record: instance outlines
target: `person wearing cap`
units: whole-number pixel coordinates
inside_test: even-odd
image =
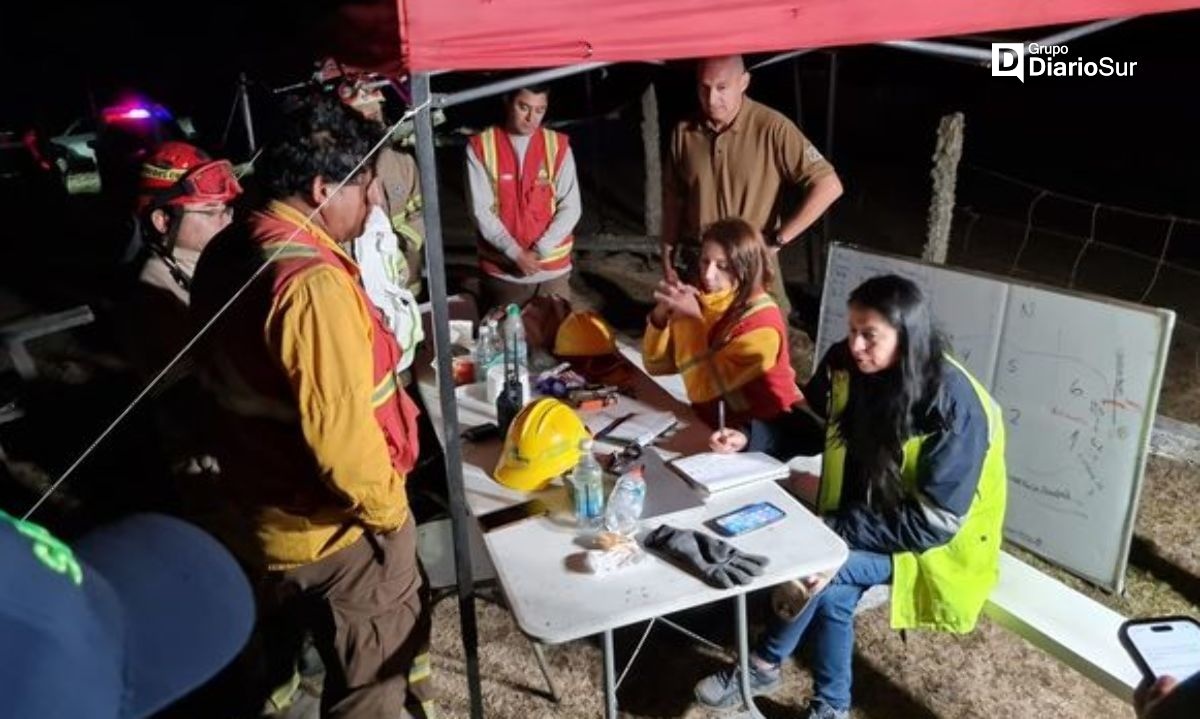
[[[235,657],[249,637],[254,618],[254,602],[248,581],[231,555],[214,539],[185,522],[162,515],[138,514],[87,533],[70,547],[39,525],[0,513],[0,698],[3,716],[42,719],[133,719],[157,713],[205,682]]]
[[[537,86],[518,89],[504,98],[506,116],[503,127],[493,126],[470,138],[466,155],[466,184],[469,210],[477,230],[482,301],[485,309],[512,303],[521,304],[535,296],[555,294],[570,298],[569,278],[572,267],[573,231],[581,216],[581,204],[574,159],[567,136],[542,126],[549,102],[549,87]]]
[[[433,711],[428,650],[430,616],[416,555],[417,535],[406,492],[406,480],[418,457],[417,409],[396,381],[400,347],[361,286],[359,269],[344,247],[362,232],[369,209],[373,171],[359,166],[377,140],[377,129],[333,96],[315,94],[283,117],[276,138],[265,147],[258,173],[270,201],[219,235],[203,253],[192,285],[192,310],[198,323],[214,321],[198,357],[208,386],[221,409],[219,456],[223,476],[242,521],[227,540],[255,572],[265,601],[277,617],[296,616],[301,621],[288,635],[297,644],[302,631],[308,629],[326,667],[322,716],[340,718],[401,716],[404,710],[419,717]],[[277,658],[291,673],[298,646],[278,647]],[[216,315],[236,295],[227,312]]]

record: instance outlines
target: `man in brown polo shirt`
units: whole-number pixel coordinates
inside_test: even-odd
[[[718,219],[736,215],[761,230],[768,245],[773,248],[771,265],[774,277],[769,291],[786,316],[790,310],[777,253],[809,228],[844,191],[833,167],[786,116],[744,96],[751,79],[740,55],[701,60],[697,69],[697,88],[701,115],[679,124],[673,131],[665,164],[662,241],[663,272],[668,281],[678,281],[680,268],[688,273],[698,253],[698,239],[703,228]],[[802,186],[805,196],[791,215],[781,215],[781,191],[788,186]]]

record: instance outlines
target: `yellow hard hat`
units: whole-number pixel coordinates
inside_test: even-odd
[[[544,398],[526,405],[514,419],[508,430],[502,453],[494,473],[496,481],[509,488],[529,492],[538,490],[555,478],[571,469],[581,458],[580,442],[591,437],[580,418],[567,404],[555,399]]]
[[[617,350],[614,330],[598,313],[591,311],[575,311],[566,317],[558,328],[554,346],[554,355],[561,357],[587,357],[614,354]]]

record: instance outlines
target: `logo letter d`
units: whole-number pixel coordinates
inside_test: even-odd
[[[1024,56],[1025,48],[1022,43],[992,43],[991,69],[993,77],[1010,76],[1015,77],[1024,83]]]

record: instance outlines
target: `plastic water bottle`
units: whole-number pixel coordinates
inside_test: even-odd
[[[475,348],[476,382],[486,382],[488,371],[491,367],[495,366],[503,359],[498,350],[500,339],[496,321],[490,319],[480,326]]]
[[[507,307],[503,331],[503,339],[507,352],[513,352],[515,348],[517,366],[528,371],[528,346],[526,339],[524,327],[520,314],[519,306],[510,303]]]
[[[601,526],[604,516],[603,471],[592,452],[594,442],[590,439],[585,439],[580,442],[581,457],[571,475],[574,498],[574,510],[579,527],[589,529],[597,529]]]
[[[609,498],[604,517],[604,523],[607,530],[631,537],[636,531],[644,508],[646,492],[646,485],[643,474],[643,468],[639,466],[620,476]]]

